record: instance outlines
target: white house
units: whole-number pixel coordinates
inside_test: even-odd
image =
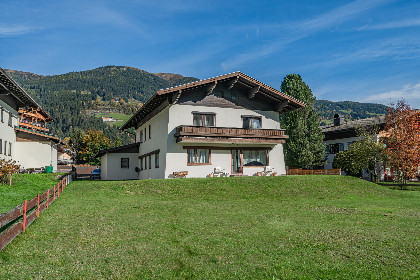
[[[123,125],[120,129],[136,128],[136,144],[118,147],[101,151],[97,156],[101,156],[102,179],[107,180],[161,178],[170,178],[183,176],[192,177],[204,177],[216,175],[250,176],[268,173],[268,168],[280,174],[285,174],[283,145],[288,137],[279,124],[279,114],[303,107],[304,103],[285,94],[240,72],[236,72],[175,87],[160,90],[152,97]]]
[[[49,134],[49,130],[45,127],[45,123],[53,120],[21,87],[12,80],[2,68],[0,68],[0,159],[15,160],[23,169],[34,168],[39,168],[47,166],[52,166],[55,171],[57,168],[57,146],[62,142],[59,138]]]

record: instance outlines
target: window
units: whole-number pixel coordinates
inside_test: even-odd
[[[151,139],[151,125],[149,125],[149,139]]]
[[[243,124],[243,128],[247,129],[251,128],[252,129],[257,129],[262,127],[261,122],[261,117],[249,116],[242,116]]]
[[[144,143],[146,141],[147,137],[147,131],[145,126],[144,131]]]
[[[155,154],[155,168],[159,168],[159,152]]]
[[[268,151],[266,150],[243,150],[243,166],[267,166],[268,164]]]
[[[4,155],[7,155],[7,141],[5,141],[4,148]]]
[[[121,158],[121,168],[125,168],[125,169],[129,168],[129,158]]]
[[[4,153],[3,152],[2,139],[0,139],[0,154]]]
[[[141,158],[140,161],[140,170],[141,170],[145,169],[143,167],[143,158]]]
[[[149,158],[149,169],[153,168],[152,167],[152,156],[151,155],[147,158]]]
[[[339,152],[339,151],[343,151],[344,149],[344,144],[342,143],[337,143],[333,144],[330,144],[329,147],[329,153],[331,154],[335,154]]]
[[[8,125],[12,127],[12,114],[13,113],[9,112],[9,116]]]
[[[231,91],[231,99],[234,100],[238,100],[239,98],[239,92],[235,90]]]
[[[187,163],[187,165],[207,165],[211,164],[211,154],[209,149],[187,149],[188,158]]]
[[[1,122],[4,123],[4,108],[1,108]]]
[[[144,168],[146,171],[147,167],[147,157],[144,157]]]
[[[8,155],[11,156],[12,154],[12,143],[9,142],[9,150]]]
[[[211,127],[215,126],[215,114],[213,113],[206,113],[208,114],[200,113],[194,113],[193,116],[193,125],[196,126],[202,126]]]
[[[140,131],[140,143],[143,143],[143,131]]]

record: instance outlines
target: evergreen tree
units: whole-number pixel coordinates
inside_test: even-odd
[[[322,165],[325,157],[325,146],[323,143],[324,136],[320,127],[320,116],[314,108],[315,97],[313,96],[310,88],[302,79],[300,75],[296,74],[289,74],[284,79],[281,85],[281,91],[286,94],[306,103],[305,107],[280,115],[280,121],[282,128],[286,129],[289,138],[286,142],[285,146],[285,156],[286,166],[297,168],[310,168]]]

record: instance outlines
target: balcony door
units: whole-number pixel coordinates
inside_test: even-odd
[[[232,150],[232,174],[243,174],[243,167],[242,156],[241,150]]]

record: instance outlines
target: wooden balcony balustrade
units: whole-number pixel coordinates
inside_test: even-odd
[[[254,143],[271,144],[284,143],[288,137],[285,133],[285,129],[247,129],[241,128],[219,127],[212,127],[190,126],[183,125],[177,127],[176,130],[175,137],[177,142],[217,142],[240,143]]]
[[[49,129],[45,127],[35,125],[31,123],[21,122],[19,122],[19,127],[27,128],[32,130],[39,131],[47,133],[49,132]]]

